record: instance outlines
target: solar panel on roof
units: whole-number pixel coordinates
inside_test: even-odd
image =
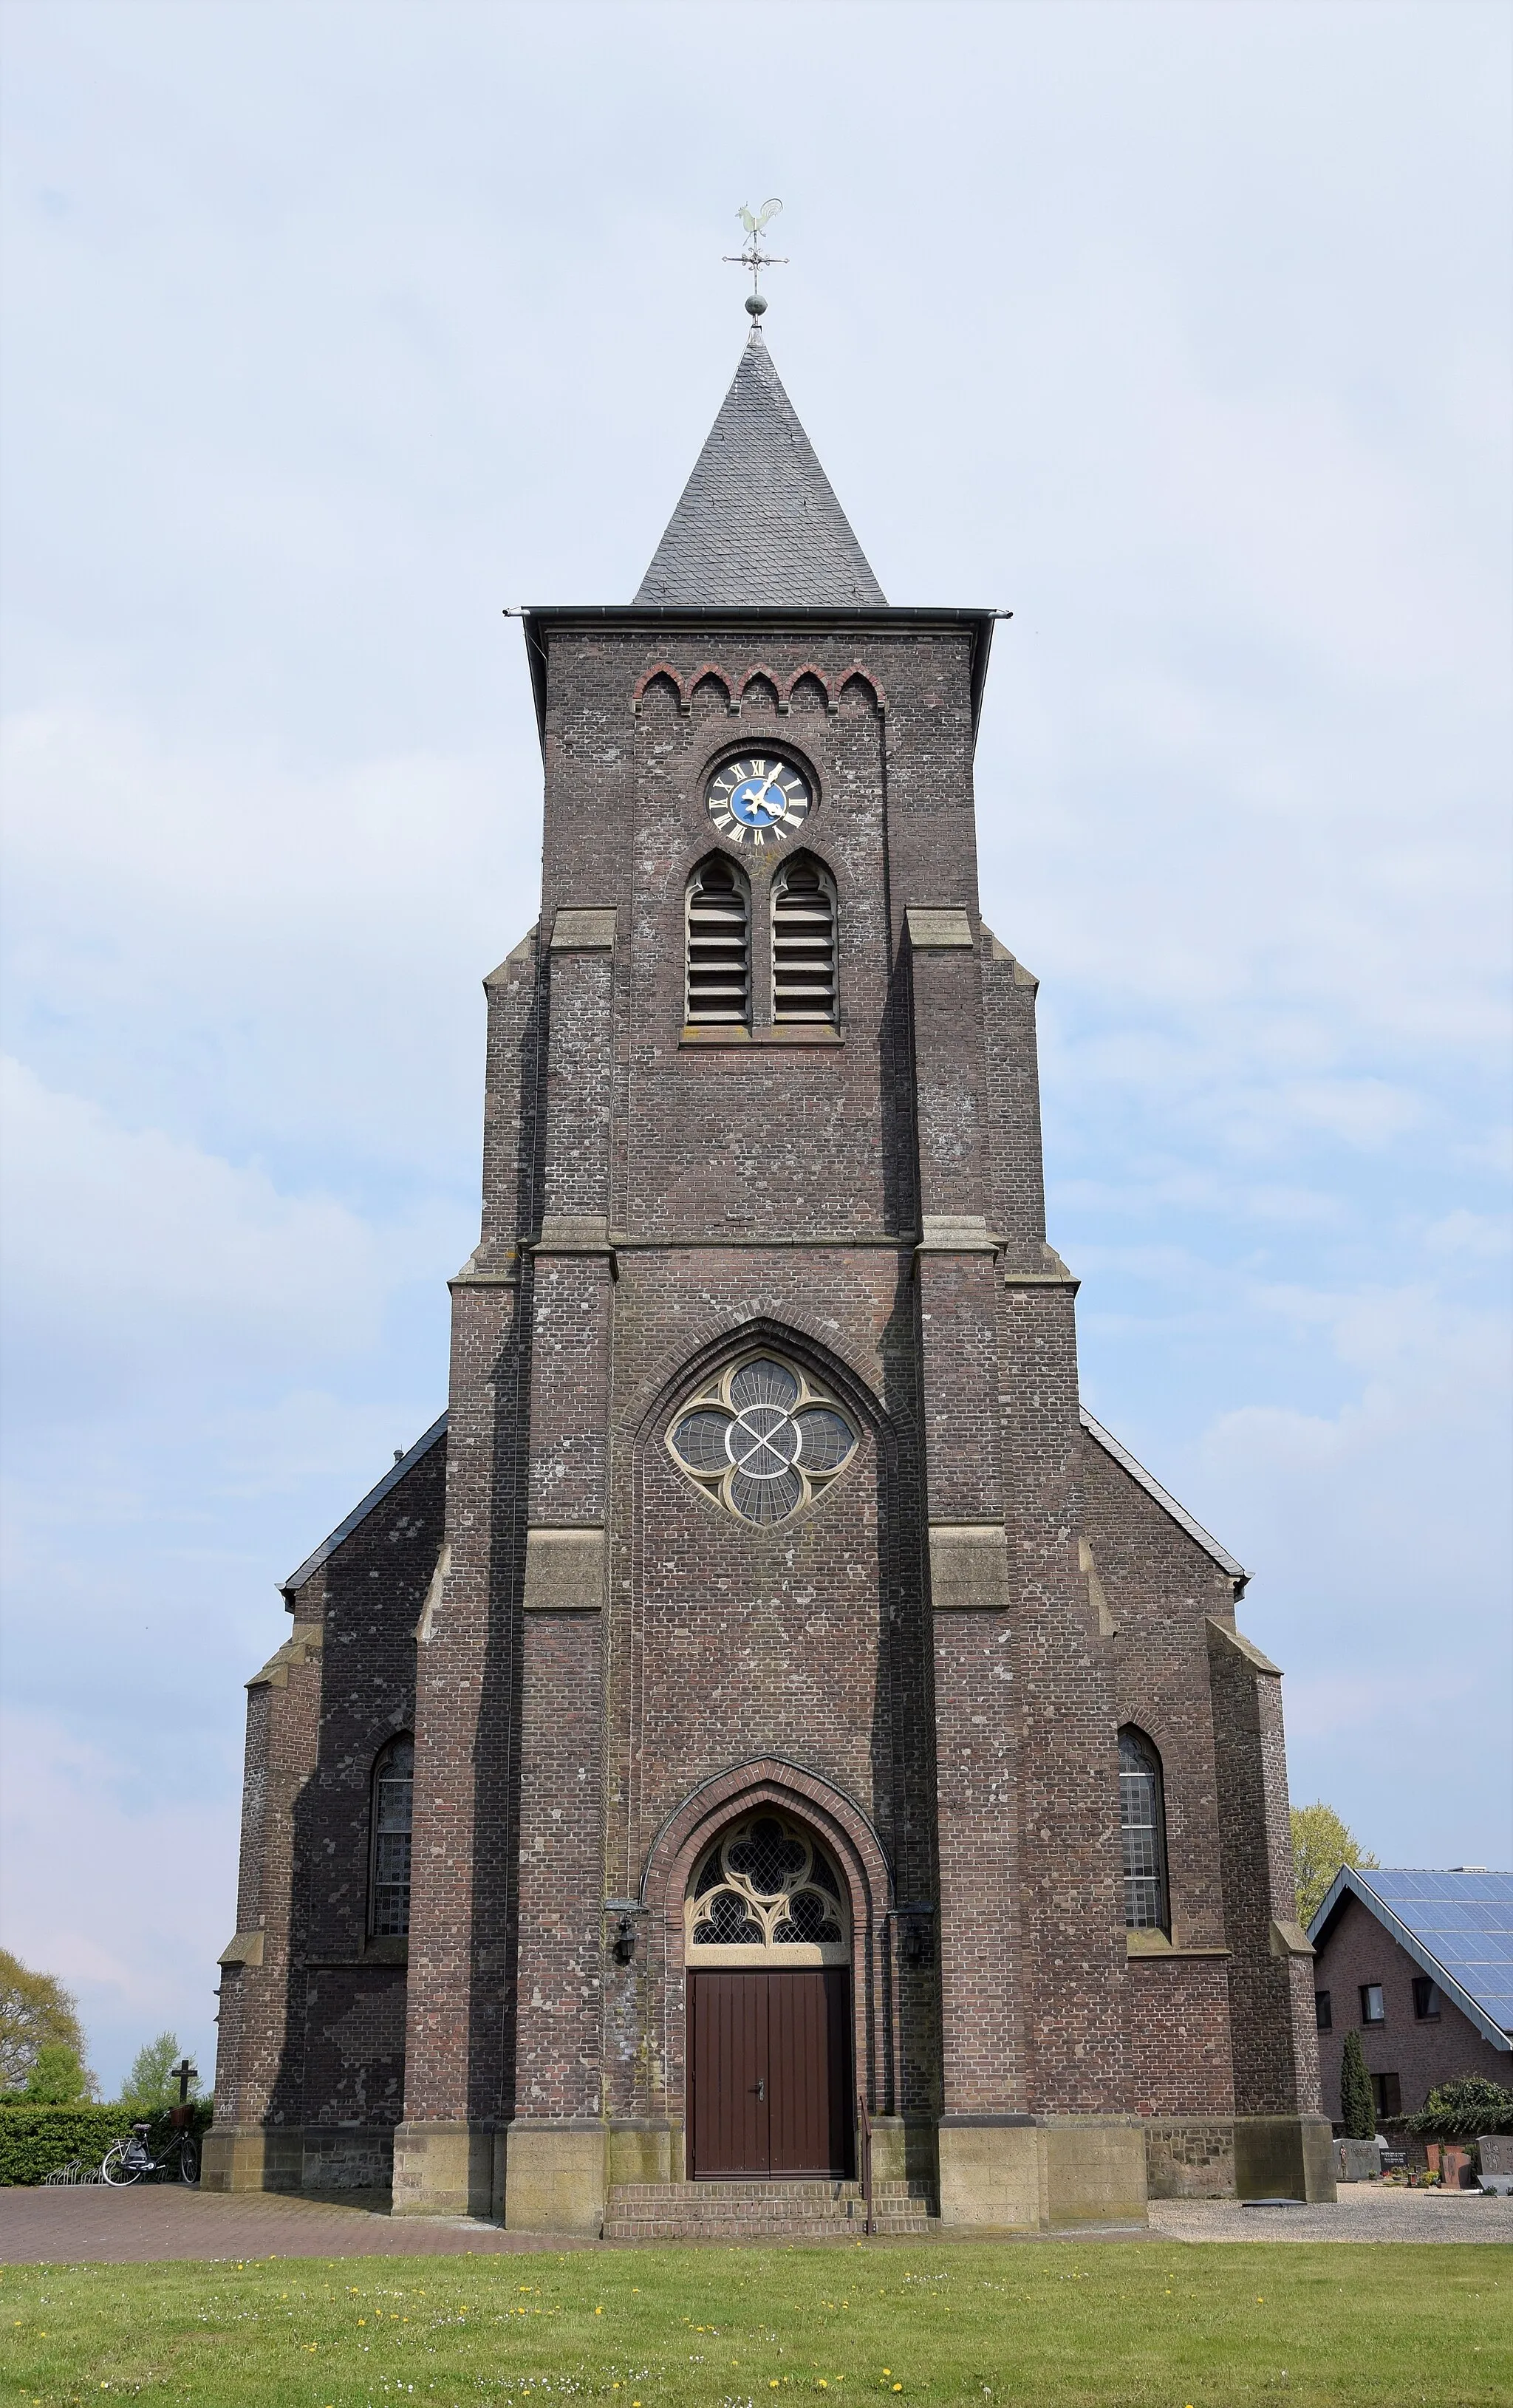
[[[1459,1873],[1449,1870],[1415,1868],[1372,1869],[1349,1874],[1349,1884],[1369,1900],[1374,1897],[1404,1934],[1457,1985],[1463,1999],[1500,2032],[1513,2031],[1513,1872]]]

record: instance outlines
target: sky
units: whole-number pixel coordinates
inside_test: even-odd
[[[7,0],[2,10],[4,368],[4,1583],[0,1927],[7,1945],[74,1987],[107,2094],[142,2042],[168,2027],[210,2074],[217,1953],[233,1932],[244,1684],[287,1634],[278,1584],[445,1403],[447,1281],[477,1240],[484,976],[535,920],[542,795],[516,604],[629,598],[733,374],[745,329],[736,207],[780,195],[766,331],[778,367],[891,601],[1001,606],[977,768],[985,917],[1038,975],[1050,1233],[1077,1274],[1088,1406],[1253,1572],[1240,1624],[1284,1669],[1293,1799],[1328,1799],[1385,1864],[1511,1864],[1509,1570],[1509,14],[1479,4],[1324,5],[529,6],[432,0]]]

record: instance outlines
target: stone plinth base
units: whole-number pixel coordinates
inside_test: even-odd
[[[875,2182],[923,2186],[933,2196],[938,2188],[938,2163],[935,2122],[932,2117],[878,2115],[873,2118],[872,2162]],[[860,2174],[862,2159],[861,2133],[857,2139],[857,2167]]]
[[[1149,2197],[1153,2200],[1208,2199],[1235,2198],[1235,2118],[1231,2116],[1145,2119],[1143,2123]]]
[[[607,2167],[607,2193],[619,2185],[664,2184],[680,2182],[684,2177],[683,2134],[680,2126],[652,2119],[621,2118],[610,2122],[606,2128]]]
[[[393,2182],[394,2132],[393,2127],[306,2127],[303,2136],[302,2187],[307,2191],[325,2191],[390,2189]]]
[[[1008,2231],[1046,2231],[1095,2224],[1145,2225],[1147,2204],[1145,2137],[1134,2119],[1041,2120],[1034,2118],[946,2118],[938,2128],[940,2212],[943,2225]]]
[[[202,2148],[201,2186],[207,2190],[216,2192],[252,2191],[298,2191],[302,2187],[303,2136],[299,2128],[213,2125],[206,2134]]]
[[[508,2230],[600,2233],[607,2193],[607,2170],[608,2132],[602,2121],[530,2121],[518,2118],[505,2132],[503,2219]],[[669,2134],[629,2128],[615,2134],[616,2149],[639,2161],[667,2162],[664,2151],[670,2143]]]
[[[495,2163],[497,2134],[462,2122],[401,2123],[393,2136],[393,2214],[467,2215],[489,2219],[496,2211]]]
[[[1240,2200],[1275,2197],[1303,2200],[1311,2202],[1333,2202],[1336,2199],[1334,2135],[1329,2122],[1321,2116],[1237,2116],[1235,2121],[1235,2193]]]

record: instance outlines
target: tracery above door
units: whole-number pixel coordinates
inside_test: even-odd
[[[685,1905],[687,1958],[691,1966],[806,1965],[849,1963],[850,1929],[845,1884],[824,1849],[804,1826],[767,1808],[729,1827],[705,1853],[691,1882]]]

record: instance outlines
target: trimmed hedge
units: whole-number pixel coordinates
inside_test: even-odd
[[[1431,2088],[1424,2109],[1403,2118],[1407,2129],[1415,2135],[1445,2141],[1465,2141],[1479,2137],[1513,2132],[1513,2091],[1482,2075],[1466,2075]]]
[[[57,2107],[0,2103],[0,2186],[37,2186],[74,2157],[97,2168],[113,2142],[127,2136],[134,2117],[131,2108],[118,2104],[85,2103]],[[193,2128],[199,2138],[211,2121],[210,2102],[197,2102]],[[159,2147],[168,2128],[166,2114],[153,2118],[152,2143]]]

